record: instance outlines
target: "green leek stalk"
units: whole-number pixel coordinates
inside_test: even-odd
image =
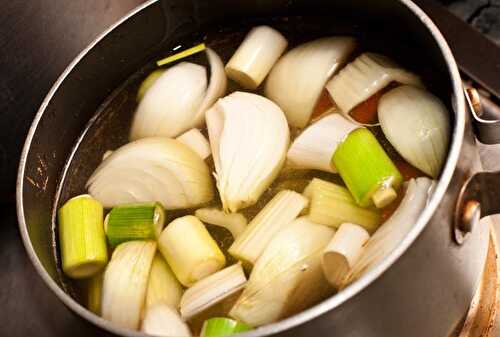
[[[106,242],[103,225],[103,206],[89,195],[80,195],[69,200],[58,210],[59,235],[62,260],[62,267],[65,274],[72,278],[86,278],[95,274],[106,265],[108,258]]]
[[[345,222],[358,224],[364,228],[371,234],[379,227],[381,220],[380,212],[375,208],[363,208],[358,205],[349,191],[344,187],[316,178],[314,178],[304,190],[303,195],[310,200],[310,205],[308,215],[307,215],[310,220],[316,223],[336,228]]]
[[[87,280],[87,308],[91,311],[97,315],[101,315],[101,307],[102,293],[103,277],[103,273],[99,273]]]
[[[375,204],[376,207],[380,208],[384,207],[390,203],[397,197],[396,190],[402,182],[402,177],[397,168],[386,153],[373,134],[367,128],[361,128],[351,132],[348,136],[337,148],[333,156],[332,161],[356,201],[360,206],[365,207]]]
[[[102,317],[122,327],[137,330],[140,325],[141,314],[143,313],[149,276],[152,263],[156,250],[156,242],[150,241],[131,241],[120,244],[114,251],[104,274],[102,294]]]
[[[229,318],[221,317],[217,317],[208,319],[204,322],[201,333],[201,337],[218,337],[229,336],[240,333],[252,330],[250,326],[246,324]]]
[[[223,268],[226,262],[224,255],[213,238],[200,220],[193,216],[185,216],[176,219],[166,226],[158,239],[159,248],[177,278],[183,285],[188,287]]]
[[[121,243],[128,241],[139,240],[156,240],[160,234],[164,224],[165,214],[163,207],[158,203],[142,203],[122,205],[114,207],[106,217],[104,224],[105,229],[108,240],[111,246],[116,246]]]
[[[163,303],[168,305],[174,308],[178,308],[182,295],[184,291],[182,286],[177,279],[163,257],[157,252],[152,263],[147,289],[146,302],[146,308],[156,304]]]

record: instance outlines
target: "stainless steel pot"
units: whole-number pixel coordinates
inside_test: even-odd
[[[285,16],[300,16],[317,23],[324,32],[363,34],[380,29],[383,37],[369,47],[391,50],[406,49],[405,57],[413,63],[432,65],[433,91],[438,92],[453,112],[453,135],[447,162],[429,204],[407,237],[382,263],[340,293],[301,313],[277,323],[260,328],[244,336],[251,336],[436,337],[449,336],[462,320],[476,288],[486,255],[488,228],[477,225],[482,204],[487,214],[498,211],[487,201],[492,195],[483,193],[485,185],[496,181],[496,176],[475,173],[481,169],[465,101],[461,79],[454,59],[445,41],[433,23],[415,4],[408,0],[307,1],[303,0],[253,1],[219,0],[207,2],[194,1],[150,1],[132,12],[102,35],[79,55],[60,77],[46,98],[36,116],[28,135],[20,162],[17,191],[17,206],[21,234],[28,253],[37,270],[50,289],[75,313],[106,331],[123,336],[143,336],[139,333],[122,330],[88,311],[65,291],[71,292],[58,269],[58,253],[55,245],[56,235],[55,211],[64,190],[62,182],[69,179],[76,185],[85,179],[95,165],[91,162],[72,167],[78,149],[85,142],[104,147],[108,138],[94,129],[94,138],[87,137],[95,122],[106,123],[113,119],[112,113],[105,109],[93,117],[100,104],[110,95],[116,99],[119,93],[110,94],[136,71],[166,49],[211,27],[230,22],[243,25],[252,18],[266,22]]]

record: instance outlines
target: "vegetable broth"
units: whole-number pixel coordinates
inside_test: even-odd
[[[387,32],[368,29],[362,25],[354,25],[337,21],[333,28],[328,17],[281,17],[239,22],[234,27],[230,25],[208,31],[202,36],[194,36],[179,42],[183,49],[203,41],[220,55],[225,65],[251,27],[260,24],[267,24],[279,30],[289,41],[288,50],[300,43],[318,37],[330,35],[351,35],[358,39],[359,45],[355,55],[365,50],[384,53],[395,60],[404,67],[422,76],[427,87],[436,94],[441,94],[434,89],[443,87],[439,76],[430,65],[422,64],[420,68],[405,61],[413,59],[410,55],[416,51],[417,46],[391,32],[391,45],[398,48],[390,48],[383,43],[379,43]],[[139,71],[131,76],[122,86],[116,89],[102,105],[87,126],[68,160],[67,168],[63,173],[55,205],[59,206],[71,197],[77,194],[86,193],[85,182],[100,162],[104,153],[108,150],[113,150],[128,142],[128,136],[132,118],[137,105],[136,97],[138,88],[145,77],[156,68],[155,61],[174,52],[167,50],[163,55],[157,55]],[[309,181],[314,177],[344,185],[339,175],[313,170],[291,170],[285,168],[261,197],[255,205],[240,210],[250,221],[277,192],[283,189],[289,189],[301,192]],[[221,227],[207,225],[208,229],[224,252],[229,266],[235,259],[226,252],[233,240],[229,232]],[[369,127],[391,158],[396,162],[408,165],[385,138],[379,126]],[[62,282],[66,289],[74,298],[81,300],[86,297],[85,288],[65,277],[59,268]],[[194,208],[181,210],[167,211],[166,224],[178,217],[194,213]],[[188,61],[203,65],[207,64],[204,52],[190,57]],[[57,246],[57,232],[54,218],[54,255],[59,266],[60,258]],[[227,94],[241,89],[237,84],[229,80]],[[217,196],[207,206],[221,208],[221,203]],[[291,129],[291,142],[297,136],[298,131]],[[215,170],[211,157],[208,162],[211,170]],[[262,94],[262,85],[255,91]],[[424,175],[417,170],[412,175]],[[207,129],[201,131],[207,136]]]

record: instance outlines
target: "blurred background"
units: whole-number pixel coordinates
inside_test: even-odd
[[[25,254],[18,233],[14,198],[17,167],[22,146],[32,120],[43,99],[56,79],[76,55],[103,30],[144,0],[31,0],[27,1],[13,0],[3,0],[0,15],[0,212],[2,216],[0,227],[1,242],[0,257],[3,267],[0,277],[0,335],[13,337],[20,336],[54,337],[65,336],[93,336],[97,332],[73,316],[48,290],[36,274]],[[457,16],[499,44],[500,40],[500,0],[441,0],[442,4]]]

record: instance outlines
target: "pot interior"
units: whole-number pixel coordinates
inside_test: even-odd
[[[21,204],[21,230],[27,230],[31,246],[27,246],[36,264],[40,263],[53,281],[74,299],[78,299],[81,293],[76,283],[70,282],[61,271],[57,239],[56,209],[71,197],[85,192],[85,182],[99,163],[105,151],[115,149],[126,142],[133,113],[137,105],[136,95],[139,84],[155,67],[155,61],[170,53],[175,48],[184,49],[203,41],[227,61],[250,28],[260,24],[272,25],[289,39],[289,48],[301,42],[328,35],[349,35],[358,38],[360,51],[379,52],[392,58],[406,68],[420,75],[429,90],[441,98],[452,112],[452,85],[446,62],[431,34],[417,17],[399,1],[337,1],[291,2],[261,1],[254,5],[244,1],[217,1],[208,7],[201,0],[177,7],[161,6],[159,2],[151,2],[106,35],[73,65],[50,94],[42,107],[30,133],[21,164],[18,197]],[[193,57],[194,62],[205,62],[204,53]],[[227,8],[222,20],[219,8]],[[223,233],[215,233],[221,240],[225,240]],[[162,13],[167,8],[167,19]],[[229,85],[230,92],[237,87]],[[172,216],[180,214],[171,211]]]

